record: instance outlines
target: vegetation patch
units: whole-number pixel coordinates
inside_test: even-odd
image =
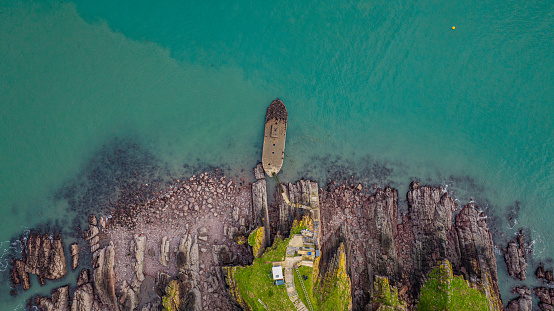
[[[311,218],[307,216],[304,216],[301,221],[295,220],[294,221],[290,232],[290,236],[292,236],[296,234],[301,234],[302,230],[306,229],[313,230],[313,222]]]
[[[260,253],[265,237],[265,232],[264,227],[259,227],[251,233],[250,234],[248,240],[249,245],[252,247],[254,256],[258,258],[261,254]]]
[[[406,310],[406,304],[399,299],[398,291],[396,287],[389,284],[388,278],[384,277],[376,276],[374,283],[373,304],[373,310]]]
[[[304,266],[300,266],[298,270],[301,276],[306,276],[307,278],[306,280],[302,279],[304,285],[308,295],[307,298],[300,284],[300,280],[296,271],[295,271],[294,275],[295,279],[294,280],[296,289],[299,296],[303,303],[308,307],[308,297],[313,307],[313,311],[317,311],[321,310],[319,306],[314,298],[313,293],[313,268]]]
[[[260,258],[255,258],[252,265],[245,267],[236,267],[233,277],[236,282],[238,292],[243,301],[253,310],[265,310],[258,300],[259,299],[266,305],[268,310],[293,310],[294,306],[288,297],[285,285],[278,286],[274,285],[271,271],[274,261],[283,261],[285,256],[286,249],[289,239],[282,240],[280,239],[275,239],[274,243],[271,247],[267,248]]]
[[[335,256],[334,261],[337,261],[337,267],[333,270],[327,271],[323,279],[317,279],[316,281],[314,293],[320,310],[348,310],[351,305],[351,282],[349,277],[346,272],[346,257],[344,245],[341,243]],[[316,267],[319,260],[315,260],[314,267]]]
[[[448,260],[443,260],[438,267],[434,268],[429,275],[429,278],[422,288],[418,305],[418,310],[422,311],[447,310],[458,310],[462,311],[479,310],[489,310],[489,305],[485,294],[480,290],[470,287],[467,281],[461,276],[453,276],[452,267]]]
[[[164,308],[164,311],[168,311],[179,310],[180,303],[179,284],[177,280],[171,280],[165,288],[165,294],[162,298],[162,304]]]

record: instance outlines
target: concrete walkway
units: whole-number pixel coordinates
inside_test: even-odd
[[[301,300],[298,295],[295,285],[294,280],[294,265],[302,261],[302,256],[294,256],[295,252],[297,248],[303,245],[302,235],[296,235],[291,238],[287,247],[285,260],[282,264],[284,271],[284,276],[286,287],[287,293],[291,301],[298,311],[310,311]]]

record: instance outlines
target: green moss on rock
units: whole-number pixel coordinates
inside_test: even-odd
[[[381,311],[384,310],[406,310],[406,304],[399,299],[398,291],[396,287],[389,284],[388,278],[384,277],[376,276],[374,283],[373,304],[373,309]]]
[[[489,310],[489,305],[485,294],[480,290],[470,287],[467,281],[462,276],[453,276],[452,267],[448,260],[443,260],[439,265],[432,270],[427,281],[422,288],[418,305],[418,310],[422,311],[447,310],[474,311],[485,310]]]
[[[164,308],[164,311],[175,311],[179,310],[180,303],[180,299],[179,284],[177,280],[173,280],[168,283],[168,284],[165,289],[165,294],[162,298],[162,304]]]

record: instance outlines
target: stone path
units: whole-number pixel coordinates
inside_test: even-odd
[[[298,235],[291,238],[287,247],[285,261],[283,262],[285,285],[286,283],[286,288],[289,298],[298,311],[310,311],[304,304],[299,297],[295,287],[294,278],[294,272],[293,268],[296,263],[302,260],[301,256],[294,257],[295,252],[297,248],[302,245],[302,235]]]

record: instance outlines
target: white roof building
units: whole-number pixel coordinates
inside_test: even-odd
[[[273,280],[279,280],[283,279],[283,271],[281,266],[280,265],[278,266],[273,266],[272,269]]]

